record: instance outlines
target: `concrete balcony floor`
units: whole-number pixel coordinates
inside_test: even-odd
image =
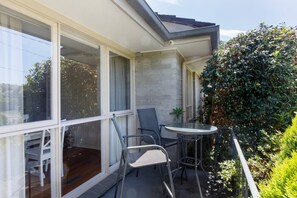
[[[126,177],[123,195],[124,198],[160,198],[169,197],[167,193],[163,191],[160,178],[158,169],[154,169],[154,167],[145,167],[140,169],[138,178],[136,175],[136,170],[131,171]],[[180,170],[174,179],[175,192],[177,198],[198,198],[200,197],[195,175],[194,169],[187,169],[188,180],[187,181],[184,177],[182,185],[181,183]],[[115,186],[103,192],[102,191],[103,186],[97,185],[82,195],[80,198],[90,198],[94,197],[107,198],[113,198],[114,196]],[[199,171],[199,175],[202,191],[203,197],[226,197],[224,196],[215,196],[208,192],[210,187],[209,181],[205,174],[201,171]],[[115,180],[115,175],[114,175],[112,180]]]

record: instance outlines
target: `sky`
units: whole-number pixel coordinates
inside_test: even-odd
[[[166,14],[175,15],[178,17],[191,18],[197,21],[210,22],[220,25],[220,32],[221,40],[226,41],[235,36],[239,33],[258,28],[260,23],[264,23],[267,25],[279,25],[283,23],[288,26],[297,27],[297,0],[146,0],[146,1],[154,11],[160,14]]]

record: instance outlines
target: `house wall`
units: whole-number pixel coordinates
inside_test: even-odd
[[[173,122],[173,116],[169,114],[173,108],[182,106],[182,67],[183,57],[175,50],[169,50],[171,51],[166,51],[143,53],[137,56],[135,60],[135,78],[136,100],[136,109],[145,108],[149,108],[153,107],[156,108],[159,124],[164,124]],[[173,135],[165,131],[164,130],[163,135],[169,137]]]

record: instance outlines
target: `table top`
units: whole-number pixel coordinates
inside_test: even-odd
[[[165,126],[165,129],[169,131],[169,132],[173,132],[178,134],[189,135],[205,135],[212,134],[216,132],[217,132],[217,127],[210,125],[203,124],[199,123],[172,123],[174,124],[169,124]]]

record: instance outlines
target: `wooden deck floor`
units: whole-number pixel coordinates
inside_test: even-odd
[[[68,149],[64,149],[64,176],[62,179],[62,195],[64,195],[88,180],[101,172],[101,155],[100,150],[91,149],[74,147]],[[29,179],[31,184],[31,189],[27,188],[26,191],[26,197],[33,198],[50,198],[50,169],[44,174],[46,175],[45,182],[43,187],[40,186],[39,178],[34,175],[26,175],[26,186],[29,186]]]

